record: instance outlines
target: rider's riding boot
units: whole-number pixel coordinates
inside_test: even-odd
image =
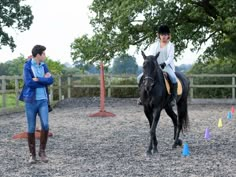
[[[171,98],[171,103],[170,103],[173,108],[176,104],[177,96],[177,83],[172,85]]]
[[[140,97],[137,99],[137,105],[143,105]],[[142,78],[141,78],[138,84],[139,92],[141,88],[141,84],[142,80],[141,82]]]
[[[137,105],[143,105],[140,97],[137,99]]]
[[[30,157],[29,162],[31,164],[35,164],[37,160],[36,157],[35,141],[35,133],[28,133],[28,144],[30,153]]]
[[[48,159],[45,152],[47,142],[48,136],[48,131],[41,130],[40,141],[40,145],[39,154],[41,161],[47,163],[48,161]]]

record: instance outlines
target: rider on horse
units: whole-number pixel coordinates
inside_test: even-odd
[[[160,52],[159,56],[157,59],[157,61],[161,68],[164,72],[168,73],[170,80],[172,84],[171,91],[171,105],[174,106],[176,105],[177,91],[177,78],[175,74],[174,57],[174,45],[171,41],[170,43],[170,38],[171,36],[169,27],[165,25],[161,25],[158,30],[157,34],[158,38],[158,40],[150,46],[148,53],[149,55],[153,55],[154,56],[159,52]],[[141,78],[143,75],[143,73],[138,76],[138,83],[140,82]],[[141,103],[140,101],[139,104]]]

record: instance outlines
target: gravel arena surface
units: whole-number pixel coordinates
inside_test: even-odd
[[[27,145],[27,141],[23,139],[17,140],[12,139],[13,135],[26,130],[26,121],[24,113],[18,113],[2,116],[0,116],[0,177],[75,177],[79,176],[84,177],[111,177],[115,176],[134,177],[142,176],[153,177],[198,177],[202,176],[209,177],[236,177],[236,116],[233,116],[232,120],[226,120],[227,112],[230,111],[230,105],[189,105],[189,110],[190,126],[189,130],[180,136],[183,141],[189,143],[190,157],[182,157],[182,146],[172,150],[173,138],[173,125],[171,120],[163,110],[161,116],[157,129],[158,147],[159,153],[152,156],[146,156],[145,152],[148,146],[149,140],[149,126],[142,107],[136,105],[136,99],[106,99],[106,110],[115,113],[117,117],[107,118],[91,118],[87,116],[98,111],[99,98],[81,98],[79,99],[68,99],[58,103],[50,115],[50,129],[54,135],[49,140],[47,148],[47,154],[50,160],[48,164],[39,162],[33,166],[27,163],[29,155]],[[210,129],[211,138],[208,142],[204,138],[204,132],[207,127]],[[222,118],[223,124],[222,129],[217,127],[219,117]],[[37,140],[37,149],[39,143]]]

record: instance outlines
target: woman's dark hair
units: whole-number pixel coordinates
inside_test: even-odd
[[[161,34],[170,34],[170,30],[168,26],[166,25],[161,25],[158,30],[158,33]]]
[[[38,55],[36,54],[42,55],[42,54],[46,49],[46,47],[41,45],[35,45],[32,50],[32,56],[35,57]]]

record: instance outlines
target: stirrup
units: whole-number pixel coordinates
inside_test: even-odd
[[[176,99],[175,98],[171,100],[170,105],[173,107],[177,106],[176,105]]]
[[[138,98],[137,103],[137,105],[143,105],[142,102],[140,98]]]

